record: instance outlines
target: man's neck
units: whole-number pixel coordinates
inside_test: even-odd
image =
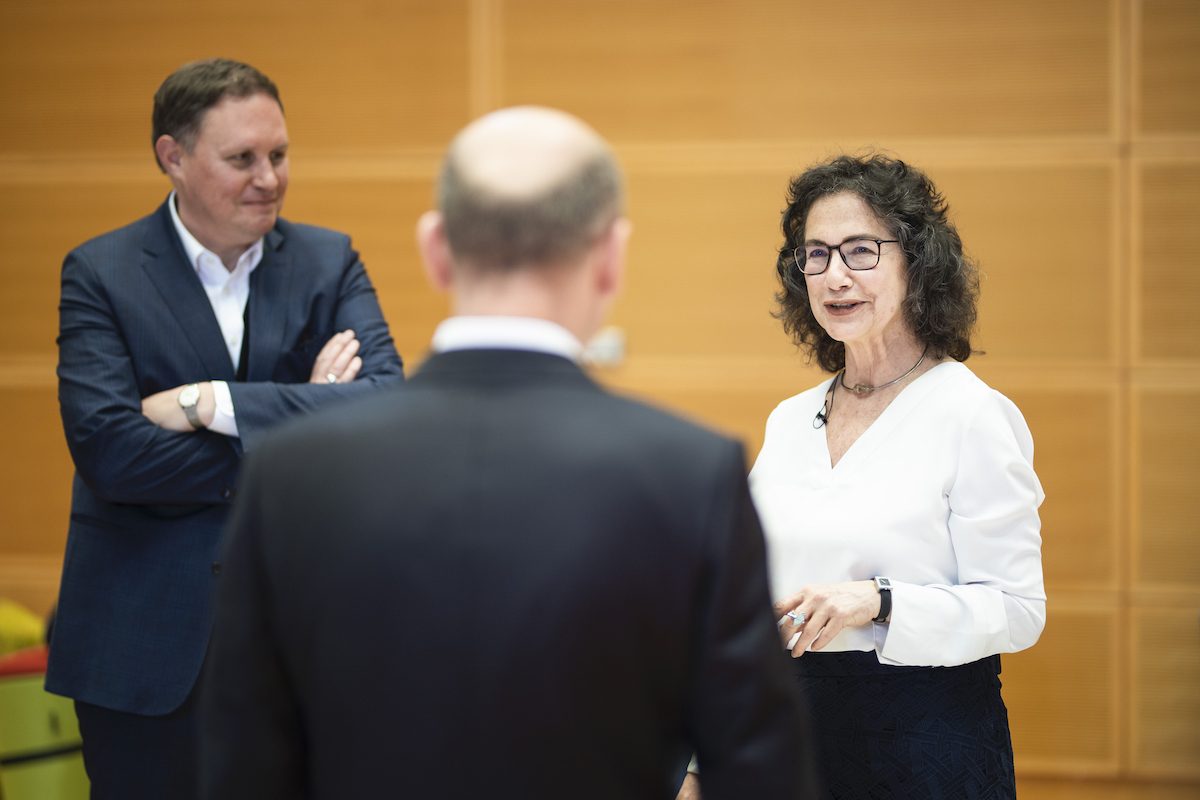
[[[454,296],[453,314],[463,316],[498,316],[527,317],[547,320],[562,326],[582,342],[586,342],[596,331],[602,318],[603,308],[592,294],[580,290],[575,281],[548,280],[547,276],[522,272],[491,279],[460,281]]]
[[[253,246],[254,242],[231,245],[227,243],[221,243],[214,237],[208,234],[203,225],[199,223],[195,216],[190,214],[182,197],[176,192],[175,200],[179,221],[187,231],[200,245],[217,256],[228,271],[233,272],[243,254]]]

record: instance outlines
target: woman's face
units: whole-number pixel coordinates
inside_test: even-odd
[[[899,243],[880,244],[880,261],[874,269],[857,271],[848,269],[838,252],[831,251],[827,269],[822,274],[805,276],[812,310],[817,320],[833,339],[851,346],[890,342],[909,333],[902,312],[902,304],[907,292],[905,261]],[[860,197],[851,191],[822,197],[810,209],[805,222],[805,245],[821,244],[831,248],[853,238],[890,240],[896,238]]]

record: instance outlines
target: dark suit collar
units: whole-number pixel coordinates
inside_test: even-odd
[[[599,389],[576,363],[564,357],[542,352],[502,349],[471,349],[432,354],[412,379],[418,385],[426,381],[439,382],[477,383],[492,385],[517,384],[543,380]]]
[[[235,380],[235,371],[209,299],[175,229],[168,205],[165,200],[152,217],[143,246],[144,252],[143,267],[171,310],[203,364],[211,380]],[[250,359],[248,366],[248,381],[268,380],[280,351],[284,325],[279,320],[286,310],[286,304],[269,300],[273,297],[286,297],[291,278],[290,259],[283,246],[286,238],[277,225],[265,235],[262,260],[252,274],[249,305]]]

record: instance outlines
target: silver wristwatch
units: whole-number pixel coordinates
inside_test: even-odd
[[[200,398],[200,390],[197,383],[193,383],[185,386],[181,391],[178,397],[178,401],[186,416],[188,421],[196,430],[205,427],[201,421],[196,407]]]

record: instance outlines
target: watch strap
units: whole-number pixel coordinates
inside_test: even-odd
[[[876,576],[874,580],[880,596],[880,608],[879,615],[875,618],[871,620],[875,623],[882,623],[886,622],[891,612],[892,604],[892,585],[889,578]]]

